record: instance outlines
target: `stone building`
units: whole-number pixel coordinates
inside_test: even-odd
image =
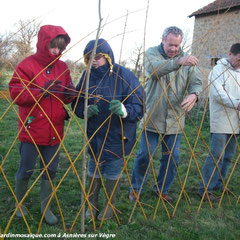
[[[192,51],[193,55],[199,57],[199,66],[204,76],[204,89],[206,90],[207,80],[207,76],[209,72],[216,63],[217,60],[222,57],[226,57],[232,44],[240,41],[240,0],[216,0],[193,13],[188,17],[195,17],[194,29],[192,47]],[[206,91],[204,95],[206,96]]]
[[[240,0],[215,0],[215,1],[200,9],[192,13],[189,17],[195,17],[194,29],[192,50],[195,55],[199,57],[201,67],[212,68],[218,58],[225,56],[228,54],[230,47],[233,43],[240,42]]]

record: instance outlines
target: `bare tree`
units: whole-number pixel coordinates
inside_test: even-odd
[[[72,60],[67,59],[66,61],[65,59],[65,62],[68,66],[70,70],[73,74],[78,74],[78,75],[82,73],[85,70],[86,66],[84,63],[77,61],[79,62],[76,62]]]
[[[19,62],[25,58],[33,53],[31,44],[32,45],[33,40],[36,36],[39,30],[40,26],[41,23],[33,20],[27,20],[25,21],[21,20],[16,24],[18,29],[18,31],[13,38],[13,43],[16,50],[16,54],[14,58],[13,64],[15,64]]]
[[[6,67],[9,60],[10,60],[13,53],[13,47],[14,49],[13,42],[12,43],[11,38],[12,34],[4,33],[6,34],[0,34],[0,66],[1,68],[5,66]]]
[[[80,62],[75,62],[73,61],[68,59],[68,60],[65,61],[65,62],[68,66],[70,70],[73,82],[76,83],[78,82],[82,74],[86,67],[84,63]]]
[[[130,56],[130,60],[134,65],[134,73],[139,79],[140,75],[140,74],[142,70],[142,57],[141,59],[143,52],[143,46],[137,46],[136,44],[136,47],[132,53],[131,58]]]

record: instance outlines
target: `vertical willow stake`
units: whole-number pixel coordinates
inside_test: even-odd
[[[90,62],[88,66],[88,68],[86,80],[85,99],[84,106],[84,131],[86,137],[87,135],[87,123],[88,99],[88,93],[89,81],[91,70],[92,65],[94,57],[95,57],[97,45],[100,33],[101,25],[102,21],[101,14],[101,0],[99,0],[98,6],[99,18],[99,23],[97,31],[96,39],[93,51],[90,58]],[[81,216],[81,233],[84,233],[85,231],[85,206],[83,206],[85,202],[84,193],[84,192],[86,185],[86,166],[87,160],[86,147],[83,152],[82,171],[82,180],[83,188],[81,194],[81,203],[83,207],[82,209]],[[83,138],[83,146],[85,146],[87,141],[85,140],[87,139]]]
[[[147,26],[147,22],[149,7],[149,0],[148,0],[147,4],[146,13],[144,29],[144,33],[143,48],[143,75],[142,73],[143,79],[143,88],[145,88],[145,56],[145,50],[146,36]],[[129,224],[131,221],[136,208],[140,195],[140,193],[143,187],[143,185],[144,184],[141,184],[139,193],[136,195],[138,195],[133,208],[130,216],[128,222]],[[145,117],[145,113],[143,116],[144,124],[145,126],[145,121],[146,121]],[[143,102],[145,102],[145,94],[143,94]],[[145,112],[145,104],[143,104],[143,112]],[[150,160],[148,165],[147,169],[149,169],[150,165]],[[145,179],[147,171],[146,172],[144,176],[144,179]],[[143,179],[143,183],[144,183],[145,180],[144,180]]]

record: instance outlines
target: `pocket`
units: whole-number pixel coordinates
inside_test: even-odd
[[[62,104],[61,105],[59,104],[55,104],[53,108],[52,109],[52,115],[51,113],[53,123],[57,124],[62,123],[63,123],[65,119],[66,119],[68,114],[66,110]]]

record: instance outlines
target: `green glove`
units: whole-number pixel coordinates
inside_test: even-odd
[[[122,103],[118,100],[111,100],[109,108],[110,112],[111,111],[117,115],[122,116],[120,117],[125,118],[127,116],[127,112],[126,109]]]
[[[99,111],[98,106],[96,105],[88,105],[87,118],[94,117],[92,116],[98,115]]]

